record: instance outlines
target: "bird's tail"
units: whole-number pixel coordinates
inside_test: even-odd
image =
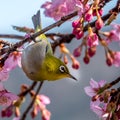
[[[34,26],[35,32],[36,32],[40,31],[42,27],[41,28],[41,23],[40,10],[38,10],[36,14],[32,16],[32,21]],[[46,40],[47,42],[47,39],[45,35],[46,34],[40,34],[42,35],[38,36],[38,39],[42,40]]]
[[[34,28],[36,31],[36,32],[41,30],[41,22],[40,13],[40,9],[36,14],[32,16],[32,20],[34,27]]]

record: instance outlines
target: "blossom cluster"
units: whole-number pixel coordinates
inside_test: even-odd
[[[118,24],[113,24],[112,26],[113,30],[112,30],[105,32],[102,31],[102,28],[105,27],[111,23],[115,18],[116,14],[113,12],[111,15],[106,23],[105,22],[102,18],[104,10],[102,9],[100,0],[89,1],[89,0],[84,1],[82,0],[60,0],[62,1],[54,0],[50,1],[52,2],[47,2],[42,5],[41,7],[45,9],[44,12],[46,16],[53,18],[56,20],[60,20],[61,18],[62,17],[75,11],[79,12],[78,13],[78,18],[72,22],[72,25],[73,29],[72,34],[75,35],[75,38],[82,41],[78,47],[74,49],[73,54],[75,57],[79,57],[80,56],[83,49],[81,48],[85,47],[85,54],[83,58],[84,63],[88,64],[90,62],[90,58],[94,56],[96,53],[97,47],[98,45],[102,45],[105,49],[106,64],[109,66],[114,65],[119,68],[120,64],[120,52],[118,51],[114,51],[110,49],[109,48],[109,43],[114,42],[112,41],[120,42],[120,25]],[[93,26],[91,26],[90,21],[91,23],[94,19],[95,22]],[[85,32],[84,28],[87,22],[87,25],[88,23],[87,29]],[[65,62],[67,61],[66,58],[66,56],[64,56]]]
[[[119,90],[117,89],[110,89],[112,90],[105,89],[111,84],[106,84],[106,81],[104,80],[102,80],[98,82],[94,81],[96,80],[91,79],[90,82],[90,86],[88,86],[84,88],[87,95],[91,97],[91,101],[90,106],[91,110],[97,114],[100,119],[105,120],[120,120],[120,109],[119,105],[120,107],[119,96],[120,98],[119,94]]]
[[[18,99],[18,96],[6,90],[2,82],[6,81],[9,77],[9,74],[11,70],[13,70],[18,64],[20,67],[21,56],[21,52],[14,51],[16,52],[12,52],[9,56],[4,63],[4,65],[1,65],[0,72],[0,95],[1,93],[0,97],[1,95],[0,100],[0,104],[3,105],[9,106],[13,104],[13,101]]]

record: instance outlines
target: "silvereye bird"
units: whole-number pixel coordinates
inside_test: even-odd
[[[21,62],[23,71],[24,71],[28,78],[34,81],[42,81],[46,80],[51,81],[57,80],[68,77],[68,78],[72,78],[76,80],[76,78],[71,75],[66,65],[59,59],[53,55],[53,51],[52,50],[51,45],[48,41],[46,36],[43,34],[41,34],[41,35],[35,38],[35,42],[31,44],[25,48],[22,54]],[[40,11],[38,11],[37,14],[32,17],[32,20],[35,28],[35,32],[37,32],[41,30],[40,15]]]

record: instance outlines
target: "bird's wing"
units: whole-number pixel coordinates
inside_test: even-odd
[[[29,73],[34,73],[38,71],[38,69],[39,71],[45,58],[46,54],[47,43],[45,41],[42,41],[32,44],[26,48],[23,52],[22,57],[22,61],[21,59],[22,63],[22,64],[24,71],[27,71]],[[32,60],[31,58],[32,55]],[[33,66],[34,64],[34,68]]]

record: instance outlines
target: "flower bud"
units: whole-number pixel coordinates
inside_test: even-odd
[[[89,22],[92,20],[93,16],[93,11],[92,6],[85,15],[85,20]]]
[[[103,19],[102,21],[101,17],[98,17],[97,21],[95,23],[95,27],[99,30],[104,26]]]
[[[72,63],[72,67],[75,69],[79,69],[80,65],[79,61],[77,61],[71,54],[70,58],[71,56]]]
[[[74,28],[78,27],[79,23],[80,25],[80,20],[76,20],[72,22],[72,27],[74,27]]]
[[[76,60],[75,59],[72,65],[73,68],[75,69],[79,69],[80,65],[80,63]]]
[[[112,66],[113,62],[113,59],[111,57],[107,57],[106,60],[106,62],[108,66]]]
[[[88,50],[88,53],[90,57],[93,57],[95,55],[96,51],[96,46],[92,47],[91,46]]]
[[[89,64],[90,60],[90,58],[88,54],[84,56],[86,57],[83,58],[83,60],[85,64]]]
[[[81,47],[77,47],[79,48],[74,49],[73,55],[76,57],[79,57],[81,54]]]
[[[84,34],[84,32],[82,30],[80,31],[75,35],[77,39],[78,40],[82,38]]]
[[[36,106],[31,112],[31,116],[33,119],[37,116],[38,112],[36,108]]]
[[[21,87],[21,92],[23,92],[28,89],[28,85],[24,84],[22,84]]]

